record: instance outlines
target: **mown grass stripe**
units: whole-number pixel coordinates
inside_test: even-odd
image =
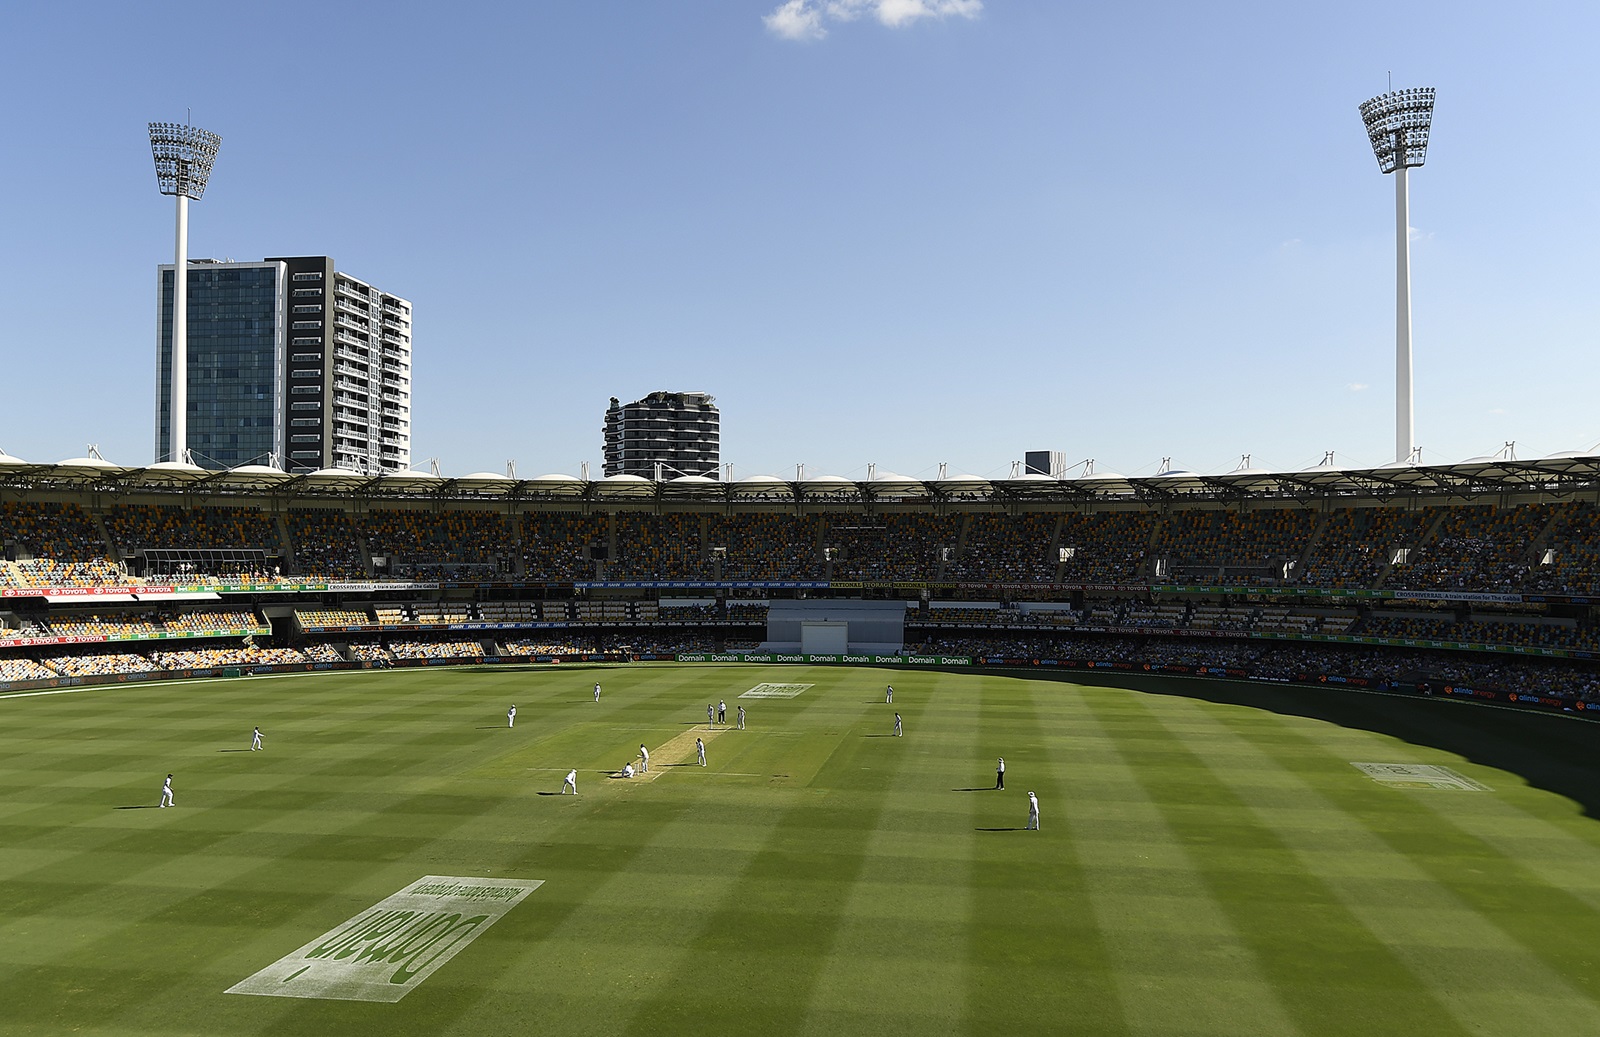
[[[1226,911],[1216,902],[1188,848],[1178,838],[1099,719],[1101,712],[1124,721],[1128,712],[1121,693],[1068,688],[1069,721],[1080,743],[1066,761],[1069,778],[1059,813],[1074,833],[1073,846],[1082,867],[1089,905],[1097,920],[1130,1032],[1289,1036],[1299,1032],[1264,973],[1254,949],[1241,939]]]
[[[984,677],[980,685],[980,722],[984,741],[1008,761],[1007,790],[983,794],[973,876],[973,918],[968,944],[972,967],[964,1023],[968,1033],[1024,1032],[1042,1014],[1058,1015],[1073,1031],[1111,1035],[1131,1032],[1115,986],[1114,966],[1092,906],[1077,843],[1080,834],[1065,810],[1071,781],[1056,746],[1069,728],[1061,687],[1019,682],[1003,677]],[[1031,789],[1041,798],[1041,831],[1025,831],[1028,808],[1025,792]],[[975,778],[993,780],[992,770]]]
[[[1509,789],[1485,794],[1390,789],[1348,778],[1319,786],[1315,793],[1349,818],[1356,819],[1389,850],[1404,857],[1414,869],[1497,930],[1496,940],[1475,932],[1463,935],[1469,946],[1494,953],[1495,976],[1519,990],[1538,991],[1550,1001],[1587,1006],[1600,997],[1600,978],[1594,970],[1600,959],[1600,862],[1585,843],[1507,803],[1505,797],[1527,795]],[[1283,724],[1270,740],[1248,731],[1236,732],[1273,759],[1302,759],[1325,752],[1301,725]],[[1405,905],[1406,910],[1429,910],[1413,896]],[[1600,1026],[1600,1012],[1579,1020]],[[1435,762],[1434,754],[1422,750],[1423,762]],[[1436,761],[1459,766],[1458,760]],[[1565,852],[1552,852],[1552,843]]]
[[[1161,758],[1145,763],[1129,752],[1141,781],[1178,838],[1189,848],[1214,901],[1228,913],[1233,928],[1250,947],[1295,1025],[1306,1035],[1381,1032],[1464,1034],[1476,1032],[1442,1001],[1432,981],[1411,971],[1417,957],[1372,929],[1372,913],[1345,898],[1347,890],[1329,882],[1294,848],[1295,829],[1282,829],[1257,815],[1248,799],[1253,790],[1238,775],[1261,770],[1254,752],[1218,753],[1192,739],[1204,725],[1196,704],[1180,699],[1133,695],[1126,700],[1147,722],[1143,741],[1160,751]],[[1315,852],[1338,854],[1321,844]]]
[[[671,977],[632,1015],[632,1026],[664,1033],[744,1032],[785,1035],[800,1032],[824,962],[835,946],[849,889],[860,879],[867,846],[883,808],[883,799],[905,757],[905,739],[874,739],[856,733],[838,740],[812,787],[823,795],[799,795],[772,827],[765,843],[745,867],[721,904],[710,911],[697,931],[688,935]],[[834,714],[858,711],[848,701],[830,701],[846,692],[814,689],[805,695]],[[701,1000],[683,997],[683,991],[718,993]]]
[[[1277,754],[1290,758],[1305,755],[1278,747],[1268,753],[1201,704],[1176,700],[1159,718],[1163,726],[1174,725],[1185,732],[1196,755],[1262,825],[1273,827],[1275,841],[1386,949],[1384,956],[1427,987],[1429,1005],[1446,1010],[1463,1031],[1513,1032],[1531,1024],[1555,1027],[1539,1032],[1600,1032],[1600,1013],[1497,926],[1466,903],[1404,851],[1387,844],[1379,828],[1337,806],[1335,784],[1325,793],[1276,763]],[[1223,766],[1234,753],[1247,753],[1269,763],[1272,776],[1281,779],[1303,805],[1317,808],[1324,833],[1308,838],[1302,825],[1273,825],[1273,804]],[[1353,876],[1341,859],[1353,855],[1387,855],[1382,882]],[[1385,791],[1369,784],[1352,768],[1348,785],[1362,797]],[[1241,723],[1263,732],[1270,715],[1242,716]],[[1345,848],[1341,851],[1329,849],[1329,833]],[[1432,839],[1449,833],[1438,830],[1416,835]],[[1381,968],[1377,959],[1368,968]]]
[[[926,1034],[930,1020],[959,1016],[967,984],[968,962],[965,933],[973,914],[969,889],[973,834],[969,829],[974,807],[947,788],[959,775],[952,763],[969,758],[979,733],[977,726],[952,717],[955,679],[936,677],[901,694],[896,705],[861,704],[867,727],[899,705],[911,710],[917,725],[909,743],[881,747],[902,757],[884,789],[884,808],[862,847],[863,863],[845,897],[833,945],[813,987],[799,1032],[807,1037],[828,1037],[863,1026],[876,1034]],[[917,838],[930,827],[926,818],[907,814],[916,807],[930,808],[949,829],[946,837],[934,840]]]

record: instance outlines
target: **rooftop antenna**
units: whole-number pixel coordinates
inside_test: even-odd
[[[1014,480],[1020,478],[1021,462],[1017,460],[1011,461],[1010,478]]]
[[[1165,474],[1171,470],[1172,457],[1168,456],[1162,458],[1158,470],[1157,475]]]
[[[1335,467],[1335,451],[1329,450],[1324,453],[1321,466],[1325,467]]]
[[[945,481],[947,477],[947,471],[948,467],[946,462],[942,462],[938,463],[937,476],[938,481]]]
[[[508,459],[506,463],[506,473],[507,477],[513,480],[517,480],[516,465],[515,459]]]
[[[804,479],[804,462],[800,462],[796,464],[796,482],[802,482]]]
[[[104,460],[98,449],[98,444],[87,444],[87,456],[92,459],[99,460]]]
[[[442,478],[439,458],[435,457],[429,459],[430,470],[432,475],[437,478]]]
[[[734,467],[732,462],[728,462],[724,464],[724,481],[730,484],[733,480],[733,471]]]
[[[585,482],[590,482],[590,463],[586,460],[580,463],[581,480]]]
[[[867,467],[867,481],[869,482],[873,481],[875,474],[875,463],[871,462],[868,462]]]

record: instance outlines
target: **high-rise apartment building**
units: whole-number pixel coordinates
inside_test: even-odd
[[[613,396],[606,414],[604,433],[604,472],[607,476],[623,474],[662,479],[688,475],[715,478],[719,477],[720,417],[712,396],[698,392],[661,392],[654,392],[640,400],[625,405]]]
[[[410,466],[411,303],[336,270],[329,257],[290,257],[251,263],[192,261],[188,273],[188,451],[195,464],[216,470],[249,463],[278,463],[289,472],[334,467],[372,473],[405,469]],[[174,460],[169,427],[173,266],[160,266],[158,282],[157,460]]]

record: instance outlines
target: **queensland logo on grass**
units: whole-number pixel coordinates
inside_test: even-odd
[[[227,993],[326,999],[397,1002],[472,942],[544,881],[536,880],[426,876],[228,989]]]

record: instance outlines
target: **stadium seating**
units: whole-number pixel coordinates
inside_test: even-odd
[[[1056,516],[1031,514],[1019,516],[980,514],[971,517],[957,558],[947,568],[946,572],[953,579],[1000,582],[1052,582],[1059,561],[1048,556],[1057,523]]]
[[[295,615],[300,625],[305,628],[350,627],[371,625],[375,620],[365,612],[349,609],[343,610],[296,610]]]
[[[356,525],[346,513],[330,509],[290,510],[286,515],[297,571],[302,577],[312,581],[335,580],[364,580],[370,576],[364,557]]]

